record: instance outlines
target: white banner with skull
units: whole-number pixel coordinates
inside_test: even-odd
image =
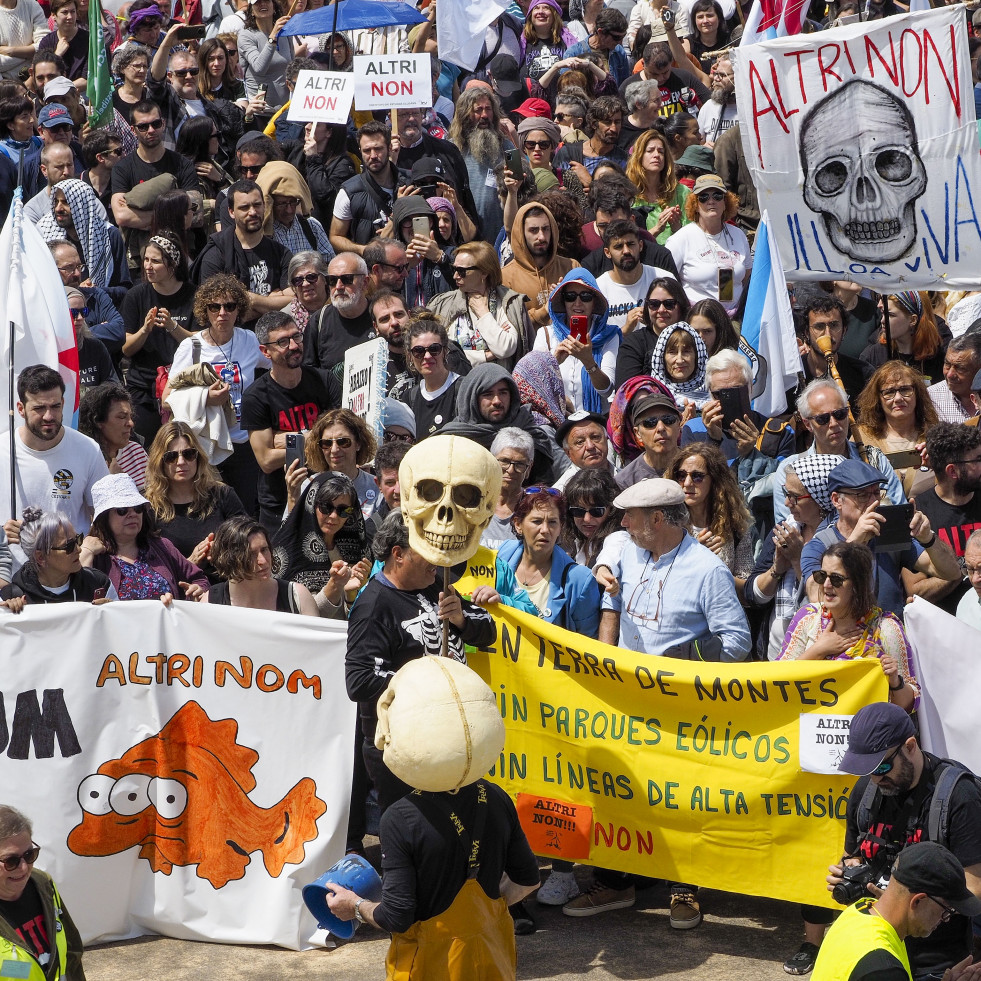
[[[762,210],[781,218],[771,223],[788,280],[850,279],[872,288],[976,288],[981,278],[981,165],[964,7],[954,6],[760,43],[736,50],[735,65],[741,139]]]

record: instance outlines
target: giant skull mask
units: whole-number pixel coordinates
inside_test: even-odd
[[[401,508],[408,530],[410,547],[429,562],[439,566],[450,566],[471,558],[479,546],[480,535],[490,521],[500,493],[502,478],[501,467],[495,457],[477,443],[463,436],[438,435],[412,447],[400,464]]]
[[[804,199],[809,208],[822,215],[831,241],[839,251],[860,262],[871,264],[895,261],[907,253],[916,240],[915,200],[925,192],[928,177],[918,151],[914,120],[907,107],[883,87],[861,80],[852,80],[816,104],[801,127],[800,152],[804,175]]]

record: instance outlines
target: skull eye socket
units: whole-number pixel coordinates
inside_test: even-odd
[[[819,169],[815,175],[815,185],[821,193],[827,195],[834,194],[840,191],[847,181],[848,177],[848,169],[842,161],[831,161]]]
[[[453,503],[460,507],[469,508],[476,507],[480,502],[482,497],[482,493],[480,489],[474,485],[466,484],[461,484],[454,487],[452,493],[452,497]]]
[[[441,482],[431,479],[427,479],[419,482],[416,486],[417,492],[422,499],[430,503],[440,500],[443,494],[444,486]]]
[[[907,180],[912,174],[912,162],[908,155],[897,149],[891,149],[880,152],[876,157],[874,166],[877,173],[885,180],[891,182],[901,182]]]

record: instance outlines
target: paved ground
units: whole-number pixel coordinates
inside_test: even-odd
[[[529,907],[540,921],[537,934],[518,938],[518,979],[573,979],[638,981],[668,976],[679,981],[713,979],[732,981],[778,981],[787,977],[780,966],[801,940],[798,908],[786,903],[703,890],[700,897],[706,918],[699,929],[675,932],[668,927],[668,895],[665,886],[641,891],[635,908],[588,918],[570,919],[557,910],[529,902]],[[302,981],[367,981],[383,978],[388,936],[362,927],[354,940],[333,950],[287,951],[275,948],[212,945],[151,937],[93,948],[85,954],[86,975],[92,981],[199,981],[203,978],[225,977],[243,981],[269,981],[280,978]]]

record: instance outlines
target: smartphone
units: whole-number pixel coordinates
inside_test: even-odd
[[[751,406],[748,386],[742,386],[719,389],[712,393],[714,398],[719,402],[723,413],[722,429],[725,433],[730,430],[733,420],[741,419],[751,411]]]
[[[923,466],[920,452],[916,450],[906,450],[886,454],[886,457],[894,469],[920,468]]]
[[[94,590],[93,595],[93,601],[105,598],[107,594],[107,587],[101,587]]]
[[[877,513],[886,518],[885,524],[881,526],[879,535],[872,539],[869,543],[873,551],[903,551],[911,546],[911,534],[909,526],[915,510],[914,504],[903,504],[901,505],[884,505],[879,507]]]
[[[294,460],[298,461],[300,467],[305,466],[305,441],[302,433],[288,433],[286,436],[286,449],[285,468],[288,469]]]
[[[175,39],[179,41],[185,41],[197,39],[204,39],[206,32],[206,25],[187,25],[179,28],[175,33]]]
[[[265,100],[267,90],[266,86],[262,86],[257,90],[256,97],[264,102]]]
[[[726,268],[718,268],[718,294],[719,302],[724,303],[732,303],[734,294],[734,273],[732,269]]]
[[[506,169],[513,180],[522,181],[524,176],[524,171],[522,155],[518,149],[504,151]]]
[[[589,333],[589,318],[584,315],[572,315],[569,320],[569,326],[571,335],[582,344],[590,344]]]
[[[412,232],[414,237],[417,236],[422,237],[428,240],[430,236],[431,228],[430,218],[423,216],[412,217]]]

